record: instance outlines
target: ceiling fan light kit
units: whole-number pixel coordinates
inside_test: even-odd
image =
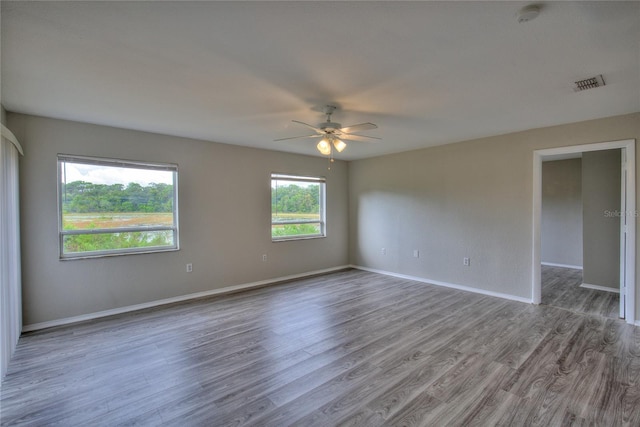
[[[280,141],[303,138],[321,138],[316,147],[321,154],[328,156],[333,160],[333,152],[334,148],[340,154],[348,145],[342,140],[347,140],[365,142],[377,142],[380,138],[369,136],[356,134],[352,132],[377,129],[377,125],[369,122],[344,127],[339,123],[331,121],[331,116],[337,107],[333,105],[326,105],[324,111],[326,116],[326,121],[315,126],[310,125],[301,121],[293,120],[293,122],[307,127],[315,131],[315,134],[293,137],[277,139],[274,141]]]
[[[338,152],[342,152],[346,147],[346,143],[345,143],[339,139],[334,139],[333,141],[333,145],[336,149]]]
[[[331,154],[331,146],[327,140],[323,139],[317,144],[317,148],[320,153],[324,155],[328,155]]]

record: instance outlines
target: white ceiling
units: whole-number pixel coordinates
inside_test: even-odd
[[[344,125],[372,121],[380,128],[365,134],[384,138],[380,144],[352,142],[338,158],[350,160],[527,129],[640,111],[640,2],[546,2],[538,19],[518,24],[515,14],[526,2],[182,2],[1,2],[2,104],[11,111],[276,150],[318,155],[313,140],[273,142],[276,138],[308,134],[306,129],[290,122],[294,119],[313,124],[323,121],[322,106],[332,102],[341,107],[332,118]],[[572,90],[573,81],[602,74],[607,86],[577,93]]]

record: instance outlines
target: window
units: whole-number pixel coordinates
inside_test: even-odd
[[[63,155],[58,155],[59,241],[61,259],[79,258],[134,253],[178,250],[177,165],[139,162]]]
[[[325,179],[321,177],[310,177],[276,174],[271,174],[272,236],[273,241],[323,237],[326,235],[325,224]]]

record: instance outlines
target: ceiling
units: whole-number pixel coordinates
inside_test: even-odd
[[[291,122],[294,118],[314,125],[325,120],[321,108],[330,102],[339,106],[332,119],[345,125],[371,121],[380,127],[365,134],[384,138],[379,144],[352,142],[337,158],[352,160],[510,132],[640,111],[640,2],[545,2],[536,20],[518,24],[515,14],[526,2],[365,2],[361,1],[251,2],[68,2],[15,2],[1,1],[1,64],[2,104],[10,111],[282,151],[318,155],[313,140],[276,142],[272,139],[308,134],[307,129]],[[603,74],[606,86],[582,92],[573,92],[573,81]]]

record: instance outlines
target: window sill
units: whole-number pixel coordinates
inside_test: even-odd
[[[294,236],[290,237],[274,238],[272,238],[272,243],[282,242],[286,242],[304,240],[309,240],[326,238],[326,235],[315,235],[311,236],[302,236],[298,237]]]
[[[171,247],[169,248],[158,248],[150,249],[146,248],[138,251],[136,250],[131,250],[124,252],[102,252],[90,253],[74,255],[60,256],[58,261],[68,261],[90,259],[110,257],[123,256],[146,254],[180,251],[178,247]]]

